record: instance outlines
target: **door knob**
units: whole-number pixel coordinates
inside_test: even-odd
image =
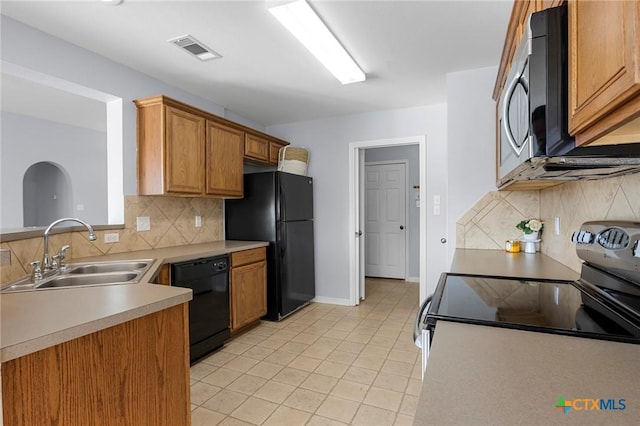
[[[402,225],[400,225],[400,230],[403,230],[404,228],[404,226]]]
[[[447,242],[446,238],[441,238],[440,242],[443,244],[445,244]]]

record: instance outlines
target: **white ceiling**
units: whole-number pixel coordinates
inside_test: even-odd
[[[343,86],[281,26],[267,10],[265,1],[151,1],[125,0],[120,6],[109,6],[100,1],[1,1],[1,12],[5,15],[217,103],[238,114],[263,125],[301,121],[325,117],[446,102],[446,73],[494,65],[499,62],[513,0],[429,1],[358,1],[354,0],[310,1],[312,6],[367,75],[366,82]],[[166,40],[188,33],[222,55],[222,59],[202,62],[170,44]]]

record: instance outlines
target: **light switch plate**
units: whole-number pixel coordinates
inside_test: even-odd
[[[195,227],[201,227],[202,225],[202,217],[200,215],[196,215],[195,218]]]
[[[138,232],[145,231],[149,231],[150,229],[150,217],[146,216],[142,217],[137,217],[137,230]]]

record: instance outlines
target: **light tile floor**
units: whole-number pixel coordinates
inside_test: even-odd
[[[263,321],[261,325],[228,343],[221,349],[191,367],[192,425],[248,425],[287,426],[354,425],[361,426],[412,425],[421,384],[419,351],[412,342],[412,326],[418,306],[418,284],[395,280],[367,279],[366,286],[367,299],[357,307],[351,307],[313,303],[280,322]]]

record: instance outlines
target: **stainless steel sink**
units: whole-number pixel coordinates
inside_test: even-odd
[[[34,284],[35,289],[54,288],[76,286],[83,286],[103,284],[122,284],[132,282],[138,277],[138,274],[134,272],[121,272],[117,273],[108,273],[85,275],[64,275],[55,277],[41,284],[39,283]]]
[[[7,284],[0,289],[0,293],[27,291],[84,286],[127,284],[137,283],[151,266],[155,259],[139,259],[127,261],[85,262],[69,264],[64,271],[48,271],[43,279],[33,282],[29,276]]]
[[[116,262],[95,263],[68,267],[68,273],[73,275],[80,274],[88,274],[105,273],[116,272],[131,271],[146,270],[152,260],[146,260],[144,261]]]

